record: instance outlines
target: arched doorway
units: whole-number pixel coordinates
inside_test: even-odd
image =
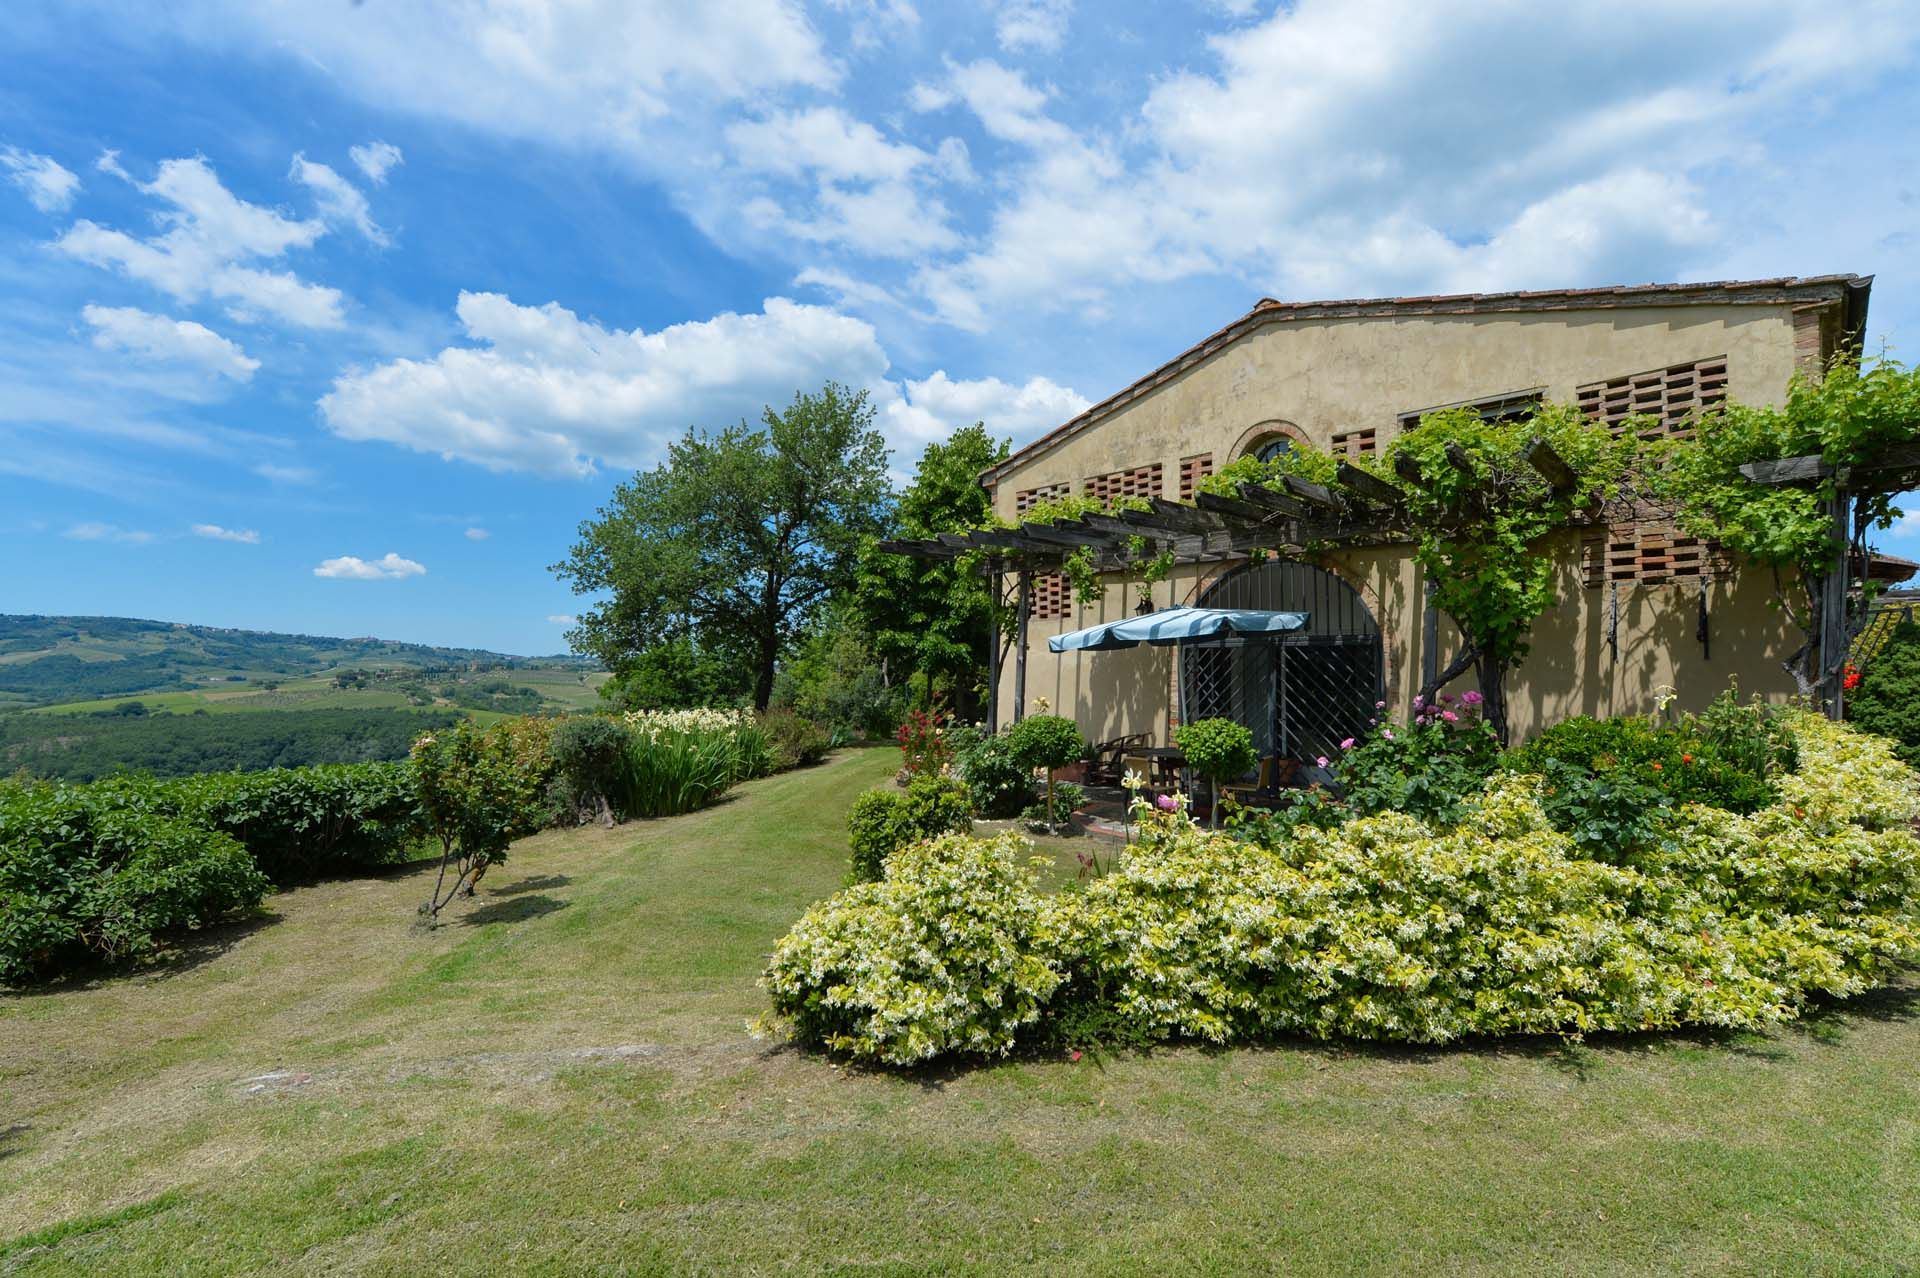
[[[1198,601],[1198,606],[1308,612],[1307,628],[1284,636],[1228,637],[1181,645],[1181,717],[1184,722],[1220,715],[1249,726],[1258,754],[1296,760],[1310,768],[1317,755],[1335,756],[1340,740],[1363,735],[1383,695],[1383,649],[1378,625],[1358,592],[1331,572],[1304,563],[1270,560],[1237,569],[1213,585]]]

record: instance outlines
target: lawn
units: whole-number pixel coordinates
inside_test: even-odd
[[[854,1070],[749,1037],[763,956],[806,903],[837,888],[844,870],[843,815],[856,792],[892,773],[897,755],[867,750],[745,786],[713,810],[670,820],[547,834],[523,842],[449,925],[430,935],[411,929],[425,871],[297,889],[272,899],[269,920],[214,936],[168,968],[0,1000],[0,1239],[0,1274],[447,1273],[1904,1273],[1920,1262],[1920,982],[1770,1035],[1514,1044],[1428,1052],[1288,1044],[1257,1050],[1174,1050],[1113,1058],[1027,1057],[976,1069],[907,1076]],[[1071,850],[1060,844],[1055,877],[1070,877]]]

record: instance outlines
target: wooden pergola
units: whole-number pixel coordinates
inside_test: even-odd
[[[1050,522],[1024,521],[1017,526],[878,543],[881,550],[929,560],[982,555],[983,569],[996,583],[996,599],[1007,571],[1016,574],[1015,720],[1023,716],[1026,704],[1026,662],[1032,574],[1057,570],[1068,556],[1090,551],[1096,572],[1122,572],[1139,559],[1170,552],[1176,566],[1221,562],[1258,550],[1303,553],[1310,547],[1335,548],[1404,544],[1411,536],[1403,485],[1417,488],[1426,481],[1410,457],[1396,458],[1397,485],[1341,460],[1332,486],[1287,476],[1276,485],[1240,483],[1233,497],[1201,491],[1191,504],[1154,497],[1144,509],[1120,509]],[[1528,463],[1556,493],[1574,486],[1575,473],[1544,439],[1534,439],[1525,454]],[[989,728],[997,731],[1001,637],[996,626],[990,663]],[[1424,679],[1433,675],[1436,616],[1429,606],[1426,623],[1429,642],[1423,646]],[[1470,476],[1476,474],[1465,451],[1451,445],[1447,462]]]
[[[1825,501],[1836,553],[1832,564],[1814,590],[1818,610],[1816,634],[1822,699],[1829,717],[1840,718],[1844,710],[1844,673],[1856,627],[1848,612],[1856,582],[1866,579],[1872,563],[1863,541],[1867,531],[1856,517],[1856,500],[1862,496],[1894,494],[1920,486],[1920,445],[1903,445],[1888,449],[1868,464],[1834,465],[1817,454],[1742,465],[1739,472],[1753,483],[1764,486],[1833,484]]]

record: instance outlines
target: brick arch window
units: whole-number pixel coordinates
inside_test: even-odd
[[[1255,424],[1244,431],[1230,452],[1230,459],[1252,456],[1272,456],[1286,448],[1310,442],[1304,432],[1288,420],[1270,419]]]

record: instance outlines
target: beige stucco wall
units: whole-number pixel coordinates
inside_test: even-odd
[[[1268,325],[1000,478],[995,507],[1011,520],[1017,491],[1064,480],[1077,492],[1087,477],[1162,461],[1166,497],[1177,497],[1179,458],[1212,450],[1217,468],[1259,422],[1282,420],[1323,448],[1335,431],[1374,426],[1384,448],[1403,412],[1540,387],[1550,400],[1571,401],[1577,385],[1701,359],[1727,355],[1730,396],[1749,403],[1779,402],[1795,367],[1794,318],[1785,304],[1604,309],[1549,314],[1312,320]],[[1772,580],[1755,573],[1725,575],[1709,585],[1711,655],[1697,641],[1698,583],[1621,585],[1618,659],[1605,645],[1610,589],[1584,586],[1575,535],[1561,546],[1560,603],[1536,628],[1533,651],[1509,684],[1510,717],[1517,737],[1573,714],[1633,713],[1650,708],[1657,689],[1674,687],[1683,708],[1701,708],[1734,677],[1744,691],[1786,696],[1793,685],[1778,663],[1799,639],[1769,602]],[[1136,596],[1116,578],[1102,600],[1030,623],[1026,697],[1044,697],[1096,741],[1143,730],[1167,739],[1175,652],[1165,648],[1057,656],[1046,649],[1045,637],[1126,614]],[[1359,590],[1382,630],[1389,705],[1406,715],[1420,676],[1424,596],[1418,568],[1403,547],[1339,552],[1321,562]],[[1196,603],[1208,584],[1237,564],[1184,566],[1154,591],[1156,604]],[[1002,722],[1015,712],[1014,661],[1010,654],[999,685]],[[1458,641],[1442,619],[1439,660],[1444,665]]]
[[[1007,474],[995,487],[995,510],[1012,519],[1017,492],[1060,481],[1078,486],[1088,477],[1161,460],[1167,497],[1176,497],[1179,458],[1212,451],[1218,465],[1249,429],[1266,420],[1292,423],[1310,442],[1325,448],[1334,432],[1374,426],[1384,448],[1400,414],[1537,387],[1552,401],[1570,401],[1580,384],[1721,355],[1728,356],[1729,394],[1746,403],[1778,402],[1796,365],[1792,316],[1787,305],[1695,305],[1525,314],[1462,315],[1299,320],[1269,324]]]

